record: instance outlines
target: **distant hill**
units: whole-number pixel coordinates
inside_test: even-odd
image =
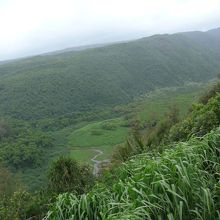
[[[88,49],[98,48],[114,44],[115,43],[105,43],[101,44],[96,44],[88,45],[80,46],[72,47],[60,50],[50,52],[42,54],[42,56],[47,55],[54,55],[66,52],[79,51],[87,50]]]
[[[0,65],[0,114],[26,119],[34,119],[57,116],[76,111],[114,105],[128,102],[142,94],[154,89],[170,86],[178,86],[188,82],[197,82],[210,80],[220,73],[220,28],[206,32],[193,32],[181,33],[170,35],[157,35],[134,41],[75,51],[66,51],[33,57],[7,63]]]

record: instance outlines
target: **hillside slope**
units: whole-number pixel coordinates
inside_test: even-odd
[[[60,194],[48,213],[44,220],[85,219],[110,220],[131,220],[154,219],[162,219],[166,220],[177,219],[187,220],[191,219],[212,220],[219,219],[219,182],[218,178],[220,166],[219,153],[220,134],[219,129],[207,135],[201,140],[193,138],[190,141],[173,144],[171,148],[160,154],[158,153],[152,155],[148,153],[138,155],[117,168],[114,178],[113,177],[109,184],[98,184],[88,193],[78,197],[71,193]]]
[[[178,134],[184,134],[187,130],[190,135],[186,138],[182,138],[178,140],[171,139],[166,145],[156,145],[152,148],[140,140],[129,144],[128,149],[123,151],[124,156],[128,156],[126,160],[121,164],[117,162],[108,170],[104,172],[102,177],[88,193],[77,196],[72,192],[60,194],[51,207],[44,220],[67,219],[72,219],[123,220],[140,220],[145,219],[174,220],[195,220],[199,219],[204,220],[217,220],[220,216],[220,184],[219,180],[220,172],[220,117],[219,119],[220,94],[216,93],[209,97],[206,104],[195,103],[185,119],[170,128],[166,127],[168,133],[172,133],[172,129],[178,127]],[[165,139],[169,137],[166,132]]]
[[[186,82],[199,81],[206,81],[215,77],[220,71],[220,47],[215,45],[220,45],[219,29],[206,32],[198,32],[182,33],[171,35],[157,35],[126,43],[123,43],[80,51],[68,52],[45,56],[38,56],[8,63],[0,65],[0,115],[8,115],[19,118],[28,119],[34,119],[57,116],[85,109],[93,109],[98,107],[115,105],[128,102],[134,98],[144,93],[157,88],[181,85]]]

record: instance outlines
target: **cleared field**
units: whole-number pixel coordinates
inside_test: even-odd
[[[97,148],[90,147],[86,147],[80,148],[74,147],[70,149],[70,156],[77,160],[78,162],[83,163],[93,164],[94,163],[90,160],[98,153],[94,150],[99,150],[103,152],[104,153],[96,158],[98,160],[104,160],[109,159],[110,156],[115,147],[116,146],[102,146],[100,147],[95,147]]]
[[[196,101],[200,95],[202,91],[202,88],[198,88],[194,91],[188,92],[178,92],[180,93],[170,91],[164,92],[166,91],[160,91],[156,93],[156,92],[151,95],[142,101],[136,106],[138,106],[136,110],[137,112],[136,116],[141,122],[148,121],[156,119],[159,120],[163,118],[165,114],[169,109],[170,107],[174,106],[178,108],[179,109],[180,117],[182,117],[186,114],[192,103]]]
[[[74,131],[69,135],[68,140],[68,144],[71,157],[75,159],[80,162],[85,163],[94,164],[90,159],[98,153],[94,150],[100,150],[104,153],[98,157],[97,160],[102,160],[109,159],[112,152],[113,152],[114,146],[125,141],[127,136],[129,132],[129,128],[123,126],[124,122],[120,117],[115,119],[107,120],[104,121],[91,123],[81,128]]]
[[[112,146],[120,143],[126,140],[126,136],[128,135],[128,128],[123,126],[123,121],[120,117],[116,119],[107,120],[99,122],[91,123],[81,128],[74,131],[68,138],[68,145],[74,147],[93,147],[108,146]]]

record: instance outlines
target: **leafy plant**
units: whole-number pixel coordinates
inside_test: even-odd
[[[68,157],[64,157],[62,156],[52,164],[49,170],[48,176],[49,180],[49,187],[48,189],[53,192],[53,191],[57,193],[69,192],[73,192],[77,194],[81,194],[85,192],[92,184],[94,179],[91,170],[89,166],[85,165],[80,166],[74,159]]]

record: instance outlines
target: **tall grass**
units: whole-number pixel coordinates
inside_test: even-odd
[[[119,220],[141,220],[145,219],[160,220],[189,220],[193,219],[200,220],[211,220],[220,219],[220,129],[199,139],[197,138],[192,138],[187,142],[177,144],[171,148],[155,155],[147,154],[143,154],[132,157],[130,161],[126,162],[122,167],[117,169],[118,178],[112,186],[107,189],[105,184],[97,184],[95,188],[87,194],[77,197],[72,194],[63,194],[58,197],[56,202],[51,208],[44,220],[101,220]]]

